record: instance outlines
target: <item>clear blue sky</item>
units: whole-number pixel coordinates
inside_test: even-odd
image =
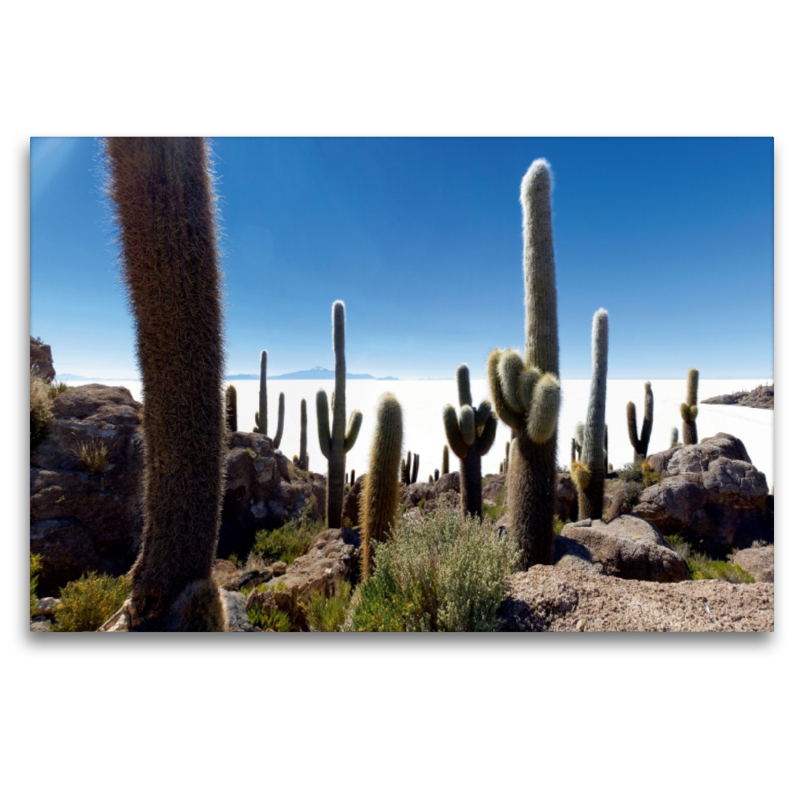
[[[484,377],[486,356],[495,347],[522,347],[524,331],[519,183],[531,161],[547,157],[554,172],[553,207],[562,377],[589,378],[592,315],[601,306],[609,311],[609,378],[679,378],[694,366],[706,378],[771,378],[773,374],[773,140],[769,138],[531,138],[270,139],[222,138],[213,140],[223,234],[228,373],[257,373],[260,350],[269,350],[271,375],[319,366],[332,368],[331,303],[340,298],[347,307],[347,370],[402,378],[451,377],[459,362],[468,362],[475,377]],[[31,140],[31,332],[52,346],[57,371],[103,378],[137,377],[132,324],[119,275],[113,229],[104,199],[100,141],[82,138]]]

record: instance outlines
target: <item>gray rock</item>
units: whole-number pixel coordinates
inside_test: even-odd
[[[752,575],[756,582],[774,583],[774,544],[764,547],[753,547],[738,551],[733,559],[733,563]]]
[[[31,334],[30,339],[30,373],[49,383],[54,379],[56,373],[54,369],[51,348],[49,345],[43,343],[36,339]]]
[[[250,623],[247,616],[246,605],[248,598],[240,592],[234,591],[221,590],[221,595],[224,601],[228,619],[228,630],[238,632],[253,632],[255,629]]]

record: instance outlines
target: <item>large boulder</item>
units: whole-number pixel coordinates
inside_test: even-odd
[[[57,395],[52,406],[53,417],[48,434],[30,458],[30,551],[43,557],[38,589],[44,594],[57,593],[60,587],[91,570],[117,575],[126,572],[134,562],[141,540],[142,404],[134,400],[127,388],[88,384]],[[81,446],[106,452],[90,465],[81,455]]]
[[[774,541],[773,513],[767,504],[768,490],[765,476],[751,463],[743,442],[728,434],[721,433],[702,440],[699,444],[683,446],[649,456],[648,460],[653,469],[661,474],[661,483],[646,487],[632,513],[653,523],[663,535],[678,532],[694,545],[700,547],[712,556],[719,557],[734,548],[747,548],[756,540]]]
[[[500,608],[504,631],[551,631],[555,632],[602,631],[616,632],[633,631],[687,632],[714,631],[774,631],[774,586],[768,583],[738,584],[707,580],[670,583],[630,580],[589,572],[573,562],[551,566],[536,565],[527,571],[513,574],[507,581],[507,595]]]
[[[555,537],[553,561],[556,565],[563,561],[574,560],[576,566],[587,566],[594,572],[626,579],[659,582],[677,582],[691,579],[690,571],[681,557],[667,546],[663,538],[651,524],[635,516],[625,514],[605,524],[602,520],[586,520],[564,526],[561,536]]]
[[[774,583],[774,545],[747,548],[737,552],[733,558],[733,563],[752,575],[756,582]]]
[[[30,371],[34,376],[42,379],[49,383],[53,380],[56,374],[53,363],[51,347],[30,335]]]

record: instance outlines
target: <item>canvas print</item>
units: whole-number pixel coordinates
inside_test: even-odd
[[[767,138],[129,138],[32,138],[31,143],[30,522],[30,630],[38,632],[743,632],[774,630],[773,313],[773,139]]]

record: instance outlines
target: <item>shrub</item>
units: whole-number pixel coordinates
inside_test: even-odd
[[[37,594],[38,582],[38,574],[41,568],[41,555],[30,554],[30,617],[32,618],[35,609],[39,601]]]
[[[345,621],[350,604],[351,592],[351,586],[347,581],[337,584],[333,597],[327,598],[323,592],[316,592],[308,602],[301,604],[309,625],[313,631],[328,632],[340,631]]]
[[[504,578],[514,570],[520,555],[507,537],[501,536],[489,522],[482,524],[473,516],[464,517],[455,509],[438,507],[433,513],[416,522],[402,517],[393,533],[393,540],[375,545],[375,565],[373,575],[357,592],[351,625],[353,629],[361,631],[496,631],[500,625],[497,613],[505,593]]]
[[[566,523],[565,521],[560,519],[557,515],[554,515],[553,520],[553,531],[555,536],[560,536]]]
[[[298,557],[304,554],[313,539],[325,529],[325,523],[322,519],[315,521],[312,516],[316,503],[316,498],[312,495],[311,500],[299,520],[293,520],[273,531],[264,530],[257,532],[255,542],[249,558],[256,558],[260,557],[271,562],[282,561],[289,565]]]
[[[68,584],[61,591],[61,604],[55,612],[55,623],[51,630],[61,632],[95,631],[113,614],[117,611],[130,593],[130,582],[126,576],[115,577],[91,572]]]
[[[47,383],[31,374],[30,379],[30,449],[32,453],[46,436],[52,417],[52,402],[49,392],[49,387]]]
[[[91,437],[90,439],[79,443],[72,448],[72,454],[79,459],[85,471],[93,473],[102,473],[106,467],[107,449],[105,443],[99,437]]]
[[[268,610],[259,605],[253,605],[247,612],[248,619],[252,625],[259,628],[263,631],[270,630],[277,632],[288,632],[291,627],[291,622],[287,613],[278,609],[272,608]]]
[[[672,534],[664,537],[669,547],[679,555],[686,563],[689,569],[693,580],[721,580],[735,584],[754,583],[755,580],[752,575],[738,566],[722,560],[713,560],[706,554],[692,549],[689,543],[685,541],[680,534]]]
[[[642,480],[645,487],[661,483],[661,474],[652,468],[648,461],[644,461],[641,466]]]
[[[58,382],[48,386],[48,396],[53,399],[62,393],[69,391],[71,387],[66,384],[62,382]]]

